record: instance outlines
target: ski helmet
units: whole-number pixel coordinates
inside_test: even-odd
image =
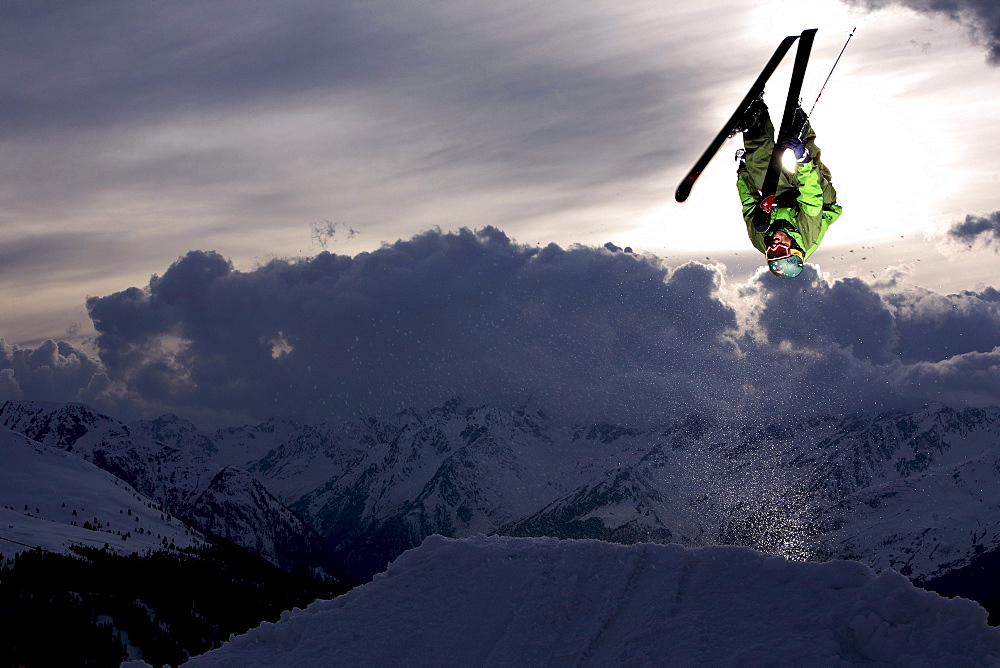
[[[797,255],[790,255],[789,257],[768,261],[768,267],[772,274],[780,278],[793,278],[797,276],[801,273],[803,266],[803,259]]]

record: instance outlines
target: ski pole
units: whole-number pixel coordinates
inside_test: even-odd
[[[814,109],[820,98],[826,86],[834,71],[856,30],[855,26],[850,34],[835,62],[832,67],[821,88],[817,97],[812,106],[808,115],[811,117]]]

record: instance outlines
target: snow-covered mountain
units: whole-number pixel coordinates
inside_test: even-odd
[[[889,568],[923,580],[968,563],[974,555],[1000,548],[1000,408],[953,410],[939,407],[913,413],[817,420],[793,426],[734,429],[721,421],[691,437],[664,433],[637,463],[608,471],[528,517],[499,530],[514,535],[582,536],[627,541],[656,539],[670,531],[670,539],[687,544],[739,544],[798,559],[856,558],[880,571]]]
[[[130,426],[94,411],[85,405],[7,401],[0,409],[0,424],[39,444],[64,451],[109,473],[160,504],[168,512],[180,517],[201,530],[227,539],[280,567],[290,570],[312,571],[329,562],[321,537],[250,475],[235,468],[224,468],[212,461],[213,443],[192,425],[174,416],[166,416]]]
[[[565,425],[539,409],[499,410],[453,400],[437,408],[337,424],[303,425],[277,420],[205,434],[175,416],[126,425],[81,407],[9,402],[0,411],[0,422],[35,439],[79,453],[164,503],[178,504],[207,530],[236,538],[251,549],[274,551],[278,543],[293,544],[297,560],[306,553],[297,537],[311,530],[296,523],[295,513],[320,534],[356,577],[369,578],[401,553],[434,534],[461,537],[492,533],[601,539],[616,542],[674,542],[689,546],[737,544],[799,560],[855,558],[880,572],[890,567],[917,579],[928,579],[968,564],[973,558],[1000,548],[1000,408],[958,410],[937,406],[914,412],[812,419],[796,424],[750,424],[694,414],[654,429],[617,424]]]
[[[12,430],[40,443],[62,449],[93,463],[132,485],[142,492],[178,512],[192,502],[217,473],[219,467],[211,462],[198,439],[191,439],[180,448],[162,444],[121,422],[97,412],[82,404],[52,404],[45,402],[23,402],[7,401],[0,409],[0,423]]]
[[[1000,547],[1000,477],[1000,408],[956,410],[938,406],[912,413],[815,419],[792,425],[735,424],[723,419],[689,416],[655,430],[608,424],[566,427],[537,410],[502,411],[452,402],[432,411],[407,411],[389,418],[315,427],[270,424],[217,434],[212,438],[222,457],[234,442],[254,442],[256,450],[241,444],[242,463],[332,542],[341,556],[362,578],[376,573],[397,555],[435,533],[456,537],[495,532],[515,535],[596,538],[618,542],[671,541],[687,545],[738,544],[797,559],[858,558],[880,571],[890,567],[917,578],[928,578],[963,565],[975,555]]]
[[[828,553],[857,558],[879,570],[889,568],[917,578],[932,577],[970,562],[971,557],[1000,547],[1000,408],[955,410],[941,407],[910,414],[854,420],[839,426],[836,433],[822,440],[813,452],[801,451],[790,465],[810,472],[810,487],[804,492],[820,504],[824,548]]]
[[[894,571],[878,575],[858,562],[798,563],[738,547],[711,547],[692,550],[676,545],[617,545],[596,541],[481,537],[459,540],[434,537],[398,558],[384,574],[340,597],[286,613],[278,623],[266,623],[183,665],[189,668],[233,666],[405,665],[412,666],[462,665],[725,666],[756,665],[807,666],[903,665],[907,666],[996,665],[1000,662],[1000,629],[987,626],[985,610],[969,600],[944,598],[916,587]]]
[[[452,401],[439,409],[425,412],[408,411],[381,422],[369,421],[367,433],[355,427],[347,433],[353,443],[348,451],[354,455],[336,463],[347,464],[316,489],[297,499],[287,499],[291,506],[313,521],[322,534],[337,538],[337,554],[362,577],[376,573],[403,550],[417,546],[428,535],[468,536],[493,531],[499,526],[524,515],[564,489],[567,472],[552,463],[559,461],[556,445],[539,424],[539,416],[523,412],[508,413],[486,408],[468,408]],[[276,451],[269,460],[278,468],[284,457]],[[267,476],[263,468],[254,469]]]
[[[125,482],[92,464],[62,450],[45,446],[0,426],[0,525],[3,529],[0,538],[0,555],[9,556],[35,547],[62,554],[72,546],[103,548],[125,554],[150,550],[179,549],[205,546],[206,540],[202,534],[166,511],[156,502],[143,496]]]
[[[324,571],[324,566],[331,570],[322,540],[318,533],[265,489],[257,479],[245,471],[235,467],[226,467],[219,472],[211,482],[186,509],[187,517],[203,530],[237,544],[254,554],[264,557],[281,568],[292,572],[334,575],[337,573]]]

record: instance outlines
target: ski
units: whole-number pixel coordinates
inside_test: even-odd
[[[785,55],[799,36],[793,35],[783,39],[747,93],[723,128],[715,137],[678,187],[675,194],[676,202],[684,202],[688,197],[695,182],[722,145],[731,135],[733,130],[752,101],[761,95],[767,82],[779,65]]]
[[[782,142],[792,137],[795,113],[799,103],[802,85],[812,46],[817,29],[808,29],[801,33],[797,50],[781,123],[773,150],[769,167],[762,186],[760,203],[754,215],[754,229],[760,233],[767,233],[770,226],[770,216],[775,204],[775,197],[781,169]]]

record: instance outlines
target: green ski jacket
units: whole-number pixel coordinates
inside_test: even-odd
[[[775,207],[771,214],[772,223],[778,223],[777,228],[786,231],[807,259],[816,250],[828,229],[841,215],[842,207],[835,203],[825,203],[819,175],[814,162],[798,164],[795,176],[798,183],[798,211],[789,207]],[[753,229],[753,216],[760,199],[760,192],[749,183],[749,172],[742,170],[738,174],[737,186],[740,196],[749,239],[760,252],[766,253],[768,236]],[[792,187],[783,176],[779,193]]]

